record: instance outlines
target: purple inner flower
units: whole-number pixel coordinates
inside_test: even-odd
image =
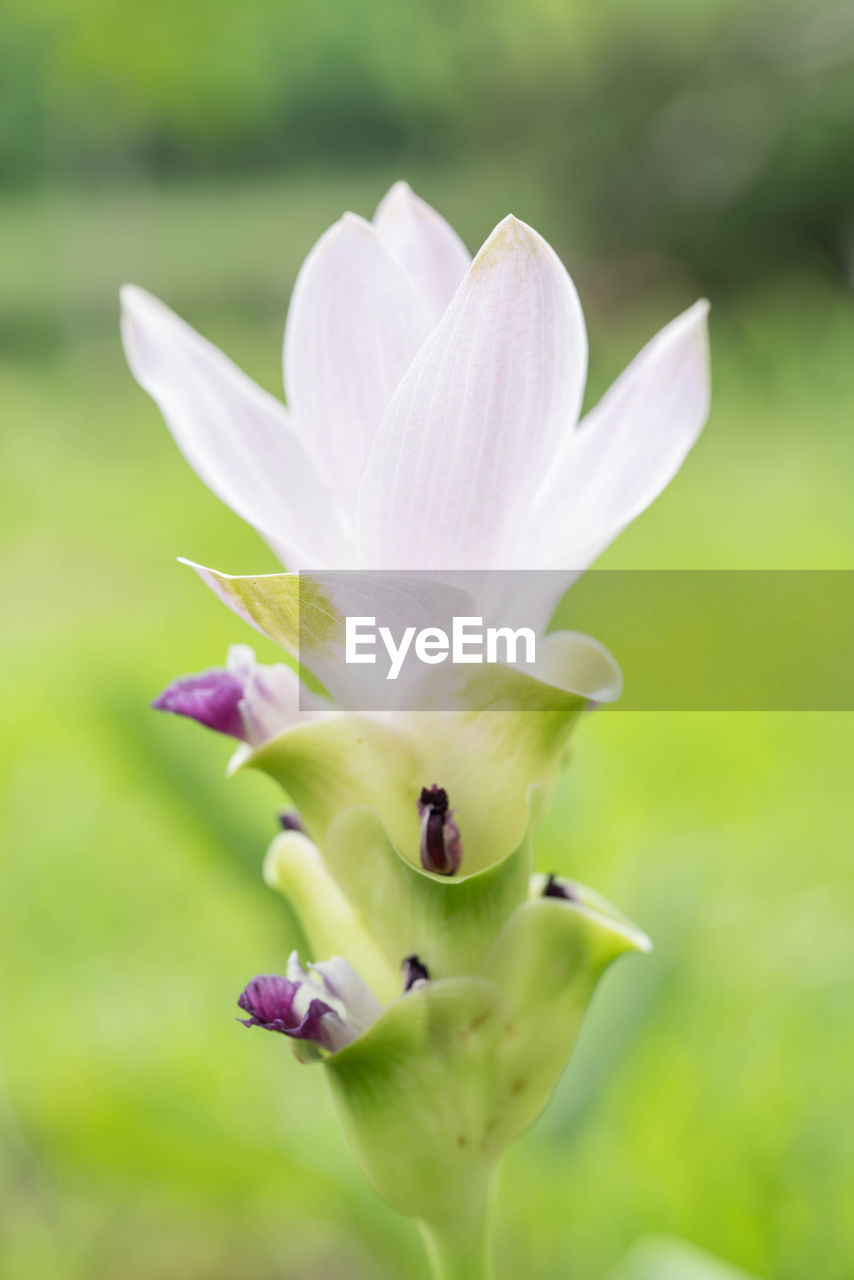
[[[188,717],[216,731],[238,739],[246,740],[246,733],[239,706],[244,694],[244,684],[223,668],[216,668],[201,673],[180,678],[171,683],[151,704],[153,708]]]
[[[257,1026],[296,1038],[310,1040],[326,1046],[327,1038],[324,1034],[324,1018],[337,1016],[329,1005],[317,998],[311,1000],[305,1013],[301,1015],[296,1007],[296,996],[301,984],[290,980],[280,975],[259,975],[251,980],[239,998],[238,1005],[251,1016],[247,1019],[237,1019],[248,1027]]]

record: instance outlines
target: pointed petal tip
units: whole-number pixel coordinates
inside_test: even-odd
[[[508,213],[496,226],[492,235],[503,231],[507,233],[511,232],[521,239],[529,237],[539,242],[546,243],[541,235],[527,223],[512,213]]]
[[[701,297],[690,306],[683,311],[678,319],[682,319],[686,321],[701,321],[707,319],[710,309],[711,303],[706,297]]]
[[[137,300],[145,297],[146,293],[141,287],[129,282],[125,282],[119,288],[119,297],[122,307],[131,307]]]
[[[532,263],[538,260],[549,259],[559,262],[563,271],[569,278],[565,268],[555,251],[545,238],[531,226],[513,214],[507,214],[496,226],[484,242],[475,257],[473,265],[475,269],[495,259],[496,255],[517,253],[526,256]]]
[[[153,294],[141,286],[128,282],[119,287],[119,297],[121,309],[124,315],[131,316],[137,315],[146,311],[169,316],[175,315],[170,308]]]
[[[338,222],[332,225],[331,231],[358,232],[372,236],[376,234],[372,223],[360,214],[348,210],[344,212]]]
[[[373,216],[372,225],[381,231],[387,223],[399,214],[405,214],[407,206],[422,206],[429,209],[413,190],[409,183],[401,179],[393,183],[378,204]]]
[[[212,571],[201,564],[183,556],[176,556],[176,563],[191,569],[202,578],[207,581]]]
[[[378,214],[381,209],[395,201],[415,197],[415,193],[409,183],[406,180],[400,179],[393,183],[386,194],[381,201],[377,211]]]
[[[301,277],[307,265],[322,255],[329,246],[338,242],[346,244],[348,240],[353,241],[357,236],[360,240],[367,235],[373,237],[376,233],[373,224],[361,215],[349,210],[347,210],[322,233],[309,252],[300,271]],[[295,288],[299,286],[299,279]]]
[[[661,344],[662,349],[683,344],[700,344],[705,354],[705,363],[708,367],[709,355],[708,349],[709,343],[708,320],[710,309],[710,301],[704,297],[699,299],[679,314],[654,336],[636,359],[640,359],[646,350],[655,349],[656,344]]]

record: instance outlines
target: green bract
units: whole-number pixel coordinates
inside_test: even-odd
[[[585,892],[579,903],[548,899],[525,902],[509,917],[477,974],[430,981],[397,998],[357,1041],[323,1060],[342,1122],[357,1157],[372,1185],[393,1207],[443,1231],[454,1218],[483,1202],[497,1161],[507,1144],[534,1120],[546,1104],[574,1044],[582,1018],[601,974],[621,953],[650,947],[645,936],[596,898],[590,906]]]
[[[620,673],[605,650],[575,633],[554,633],[542,644],[538,674],[509,666],[481,666],[456,678],[455,709],[354,714],[330,709],[297,723],[256,749],[241,748],[233,766],[262,769],[285,787],[312,838],[290,831],[273,842],[265,864],[266,881],[292,900],[315,958],[342,955],[386,1006],[374,1023],[348,1046],[330,1054],[302,1040],[291,1042],[300,1061],[322,1061],[346,1135],[371,1184],[393,1207],[422,1221],[437,1274],[458,1280],[483,1275],[485,1226],[495,1170],[502,1151],[544,1109],[575,1043],[582,1019],[604,970],[622,953],[649,949],[649,939],[591,891],[573,886],[571,898],[544,896],[545,879],[533,875],[535,831],[568,750],[569,737],[590,699],[614,697]],[[372,608],[370,592],[386,589],[368,577],[348,602],[352,584],[288,574],[235,578],[199,568],[200,574],[236,612],[282,645],[336,697],[344,613]],[[440,877],[421,866],[418,794],[435,783],[447,791],[464,850],[458,875]],[[431,977],[401,996],[400,962],[413,954]],[[404,583],[407,611],[420,586]],[[456,607],[453,588],[446,587],[449,609]]]
[[[301,1060],[322,1057],[345,1130],[370,1181],[392,1206],[429,1224],[438,1257],[457,1220],[481,1218],[496,1162],[504,1148],[544,1108],[574,1044],[582,1018],[601,974],[619,954],[649,947],[646,937],[590,891],[577,891],[572,901],[542,896],[544,882],[533,875],[535,830],[566,753],[570,735],[591,696],[612,696],[620,681],[613,660],[598,645],[571,633],[556,633],[543,645],[541,667],[553,684],[520,668],[483,666],[458,681],[459,710],[356,715],[330,711],[295,725],[253,751],[242,750],[235,765],[259,768],[277,779],[290,795],[314,840],[291,832],[273,842],[264,868],[268,882],[291,898],[315,955],[342,954],[388,1006],[375,1023],[353,1043],[331,1056],[295,1048]],[[366,577],[350,603],[351,583],[288,574],[235,578],[199,568],[200,574],[235,611],[286,648],[335,695],[345,611],[368,610],[385,587]],[[464,848],[460,874],[448,878],[427,872],[420,864],[418,794],[433,782],[447,789]],[[400,996],[400,961],[414,953],[432,979]],[[421,587],[404,583],[407,610]],[[453,608],[455,590],[443,587]]]
[[[369,931],[332,876],[318,848],[302,833],[290,831],[282,834],[271,845],[264,863],[264,877],[268,884],[288,898],[297,914],[312,954],[317,959],[335,954],[341,954],[350,961],[378,998],[384,1001],[392,1000],[400,991],[399,964],[386,959]]]

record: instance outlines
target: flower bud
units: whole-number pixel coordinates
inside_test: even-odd
[[[229,650],[226,666],[179,678],[171,683],[152,703],[153,708],[189,717],[212,729],[257,747],[275,737],[299,720],[299,679],[293,670],[284,664],[264,665],[256,662],[254,652],[246,645],[233,645]]]
[[[223,734],[245,740],[246,734],[240,710],[240,704],[243,698],[243,684],[224,668],[215,668],[200,673],[180,678],[172,682],[152,703],[153,708],[191,718],[203,725]]]
[[[452,876],[458,871],[462,860],[462,847],[459,829],[450,810],[447,792],[435,784],[430,788],[423,788],[418,803],[418,809],[421,821],[420,856],[423,868],[438,875]]]
[[[381,1011],[379,1002],[349,963],[341,957],[302,969],[297,953],[293,952],[287,965],[287,975],[259,975],[252,979],[239,998],[237,1005],[251,1016],[239,1020],[247,1027],[258,1026],[297,1039],[310,1041],[329,1052],[336,1052],[354,1040],[375,1021]]]

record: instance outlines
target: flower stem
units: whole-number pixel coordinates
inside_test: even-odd
[[[494,1194],[494,1180],[491,1181],[484,1194],[452,1220],[441,1224],[424,1222],[419,1223],[435,1280],[493,1280],[492,1226]]]

